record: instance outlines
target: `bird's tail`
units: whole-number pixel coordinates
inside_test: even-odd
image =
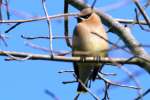
[[[87,89],[85,87],[87,87],[87,85],[86,83],[84,88],[84,85],[83,87],[81,83],[78,83],[77,93],[78,91],[80,93],[81,92],[85,93],[83,92],[87,92]]]
[[[96,66],[93,71],[92,76],[92,78],[93,82],[96,78],[96,76],[97,76],[100,69],[99,65],[98,67]]]
[[[98,72],[101,71],[104,65],[105,64],[100,64],[102,65],[96,66],[95,65],[94,70],[92,76],[92,80],[94,81],[95,80],[97,75],[98,75]],[[99,68],[99,66],[100,66],[100,67]]]

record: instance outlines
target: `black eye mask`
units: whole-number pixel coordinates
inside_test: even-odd
[[[81,18],[86,19],[90,17],[92,13],[88,14],[84,16],[80,16]]]
[[[91,15],[92,13],[88,14],[84,16],[81,16],[77,17],[77,21],[80,22],[82,22],[84,19],[88,19]]]

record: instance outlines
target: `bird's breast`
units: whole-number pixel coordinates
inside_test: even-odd
[[[75,41],[74,39],[75,43],[75,47],[77,51],[83,51],[90,52],[90,56],[92,54],[93,55],[97,55],[98,53],[98,56],[101,51],[106,49],[108,44],[106,41],[99,37],[94,34],[90,33],[91,34],[87,34],[83,36],[82,35],[75,37]]]
[[[99,25],[95,25],[91,24],[85,25],[85,23],[81,23],[77,25],[74,31],[73,40],[73,51],[90,52],[90,55],[99,55],[101,52],[102,51],[107,49],[108,47],[108,42],[106,41],[107,37],[107,35],[103,28],[104,27],[102,27]],[[103,37],[102,39],[101,36]],[[103,38],[104,38],[105,38],[104,40]]]

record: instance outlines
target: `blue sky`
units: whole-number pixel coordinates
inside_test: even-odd
[[[25,61],[4,61],[5,57],[0,57],[0,100],[54,100],[44,92],[47,89],[52,92],[61,100],[72,100],[76,95],[76,90],[77,84],[75,83],[65,85],[61,83],[64,81],[68,81],[75,80],[71,73],[67,73],[59,74],[58,72],[61,70],[72,70],[72,63],[61,62],[49,61],[43,61],[39,60],[35,61],[31,60]],[[37,36],[41,35],[48,36],[48,30],[46,21],[40,21],[36,22],[25,23],[20,25],[8,33],[6,35],[10,38],[7,39],[8,47],[5,47],[3,43],[0,40],[0,49],[3,50],[38,53],[47,54],[47,53],[40,50],[34,49],[30,47],[25,45],[26,41],[20,37],[22,34],[28,36]],[[27,19],[33,17],[40,16],[44,16],[44,12],[42,7],[41,0],[10,0],[10,5],[11,19]],[[120,4],[121,0],[97,0],[96,7],[102,9],[108,13],[115,18],[134,18],[135,14],[134,11],[135,5],[129,0],[122,0],[122,3],[126,1],[127,5],[122,5],[117,9],[109,8],[112,3],[116,3]],[[137,93],[136,90],[124,88],[113,88],[109,91],[111,100],[119,100],[119,98],[124,98],[124,100],[131,100],[136,97]],[[141,87],[145,90],[150,88],[149,84],[150,80],[149,75],[142,69],[137,66],[131,65],[123,65],[127,68],[132,72],[139,71],[144,73],[137,78],[140,82]],[[63,4],[64,0],[55,0],[53,1],[47,0],[47,6],[49,15],[54,15],[63,13]],[[110,79],[117,81],[121,80],[127,77],[126,73],[119,69],[120,68],[110,66],[106,66],[102,71],[112,73],[117,73],[117,76],[113,77],[107,77]],[[150,44],[148,33],[140,30],[138,26],[134,26],[132,29],[134,36],[142,43],[146,44]],[[55,36],[63,36],[64,29],[63,28],[63,18],[58,20],[52,20],[52,31]],[[64,40],[53,40],[53,46],[55,50],[70,50],[65,44]],[[103,81],[95,81],[92,85],[91,90],[101,97],[103,96],[99,92],[104,85]],[[121,51],[117,50],[118,51],[113,51],[108,54],[112,57],[128,57],[130,56]],[[35,44],[48,48],[49,46],[48,40],[44,40],[40,39],[41,40],[37,40],[29,41]],[[69,21],[70,32],[71,34],[76,22],[76,21],[72,16]],[[93,100],[93,98],[88,94],[82,94],[78,100]],[[112,33],[109,33],[109,39],[114,42],[117,41],[118,37]],[[8,25],[1,25],[0,27],[2,35],[6,33],[3,32],[11,26]],[[70,12],[75,12],[77,11],[74,7],[70,7]],[[5,20],[6,18],[5,9],[3,7],[3,14]],[[150,95],[144,96],[144,100],[148,100]],[[134,85],[134,82],[130,82],[129,85]],[[141,0],[143,2],[147,0]],[[123,43],[121,41],[120,45]],[[89,4],[92,2],[88,2]]]

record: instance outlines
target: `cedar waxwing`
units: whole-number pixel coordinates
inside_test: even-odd
[[[82,10],[77,18],[78,23],[75,28],[73,34],[72,44],[72,48],[73,56],[80,57],[86,57],[90,56],[101,57],[105,57],[107,54],[106,50],[108,49],[107,35],[101,21],[100,17],[90,8],[86,8]],[[78,79],[87,87],[89,87],[89,81],[93,80],[93,81],[95,80],[99,70],[102,68],[102,64],[100,63],[92,63],[78,62],[74,62],[73,64],[75,73],[77,77],[77,81]],[[77,91],[80,92],[85,92],[87,91],[81,83],[79,81]],[[101,38],[102,37],[104,38]]]

